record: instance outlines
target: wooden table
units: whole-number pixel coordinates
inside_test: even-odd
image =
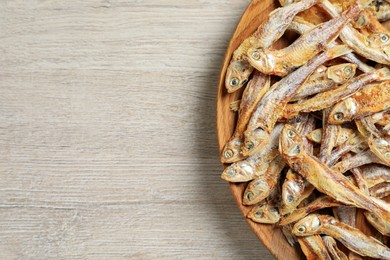
[[[95,0],[81,1],[37,0],[31,1],[3,0],[0,6],[0,246],[0,259],[273,259],[260,243],[248,227],[235,204],[226,183],[220,179],[221,167],[218,156],[215,126],[215,103],[217,80],[225,49],[236,24],[249,1],[194,0],[178,1],[171,0],[125,1]]]

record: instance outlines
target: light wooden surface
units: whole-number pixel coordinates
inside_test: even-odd
[[[239,21],[227,49],[220,75],[217,98],[217,131],[219,147],[221,153],[223,148],[233,134],[237,115],[230,111],[230,105],[233,101],[241,98],[242,93],[242,89],[233,93],[228,94],[225,85],[226,72],[234,51],[238,48],[243,41],[247,38],[269,17],[267,15],[279,7],[279,3],[272,0],[252,0]],[[300,248],[298,243],[292,248],[285,238],[281,230],[278,226],[266,224],[259,224],[247,219],[248,223],[265,246],[277,259],[301,259],[305,258]],[[240,209],[245,216],[254,208],[251,206],[244,206],[242,200],[246,185],[241,183],[231,183],[230,187]],[[292,40],[285,34],[273,47],[282,48],[288,46]]]
[[[227,184],[220,179],[221,166],[219,162],[215,126],[215,104],[218,77],[226,47],[236,24],[249,1],[194,0],[178,1],[169,0],[129,1],[90,0],[82,1],[35,0],[31,1],[3,0],[0,6],[0,239],[0,259],[273,259],[260,243],[245,222],[231,195]]]

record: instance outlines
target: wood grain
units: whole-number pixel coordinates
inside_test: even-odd
[[[90,0],[84,1],[35,0],[31,1],[4,0],[0,6],[0,199],[0,259],[269,259],[273,259],[246,224],[234,202],[226,183],[220,180],[221,167],[219,162],[215,128],[215,105],[218,77],[225,51],[234,28],[249,1],[192,0],[182,1],[165,0],[131,1]]]

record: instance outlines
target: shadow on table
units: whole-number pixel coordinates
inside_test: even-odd
[[[216,229],[226,231],[223,234],[224,241],[228,241],[228,245],[223,245],[230,249],[234,248],[234,259],[274,259],[257,238],[246,222],[235,202],[230,190],[227,182],[223,181],[220,177],[223,168],[219,160],[216,130],[216,101],[218,78],[222,58],[222,54],[219,59],[213,60],[208,73],[212,73],[213,76],[203,77],[210,80],[204,81],[204,86],[199,86],[200,95],[208,98],[201,98],[197,108],[198,116],[200,114],[198,127],[203,130],[196,137],[196,143],[199,148],[197,156],[200,163],[200,172],[199,177],[201,180],[199,189],[204,197],[205,206],[210,207],[207,212],[213,212],[214,216],[207,216],[210,220],[215,221]]]

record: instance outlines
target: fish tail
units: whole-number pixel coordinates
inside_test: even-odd
[[[329,60],[341,56],[345,55],[352,52],[352,50],[346,45],[339,45],[337,46],[326,50],[327,54],[328,54]]]
[[[377,71],[380,78],[380,80],[384,81],[385,80],[390,80],[390,69],[386,67],[382,68]]]

